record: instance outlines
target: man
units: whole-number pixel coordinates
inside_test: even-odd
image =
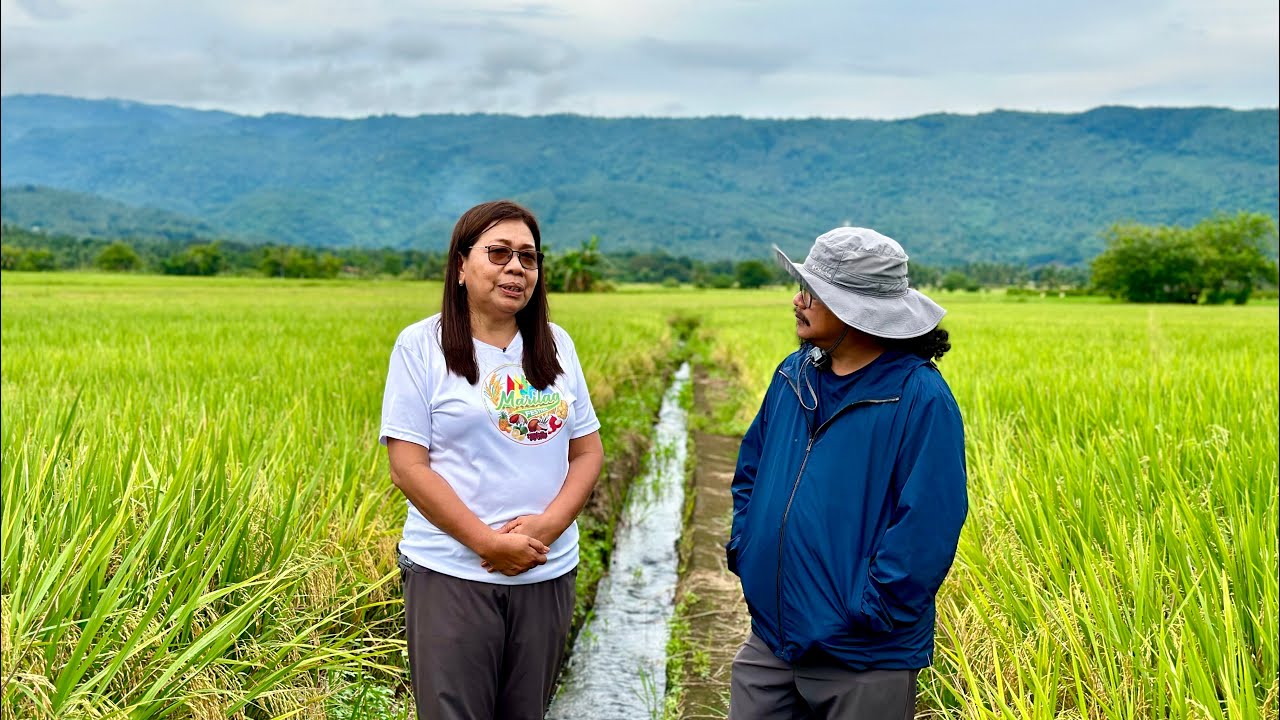
[[[957,404],[933,361],[950,349],[947,332],[937,326],[946,311],[908,285],[907,256],[895,241],[871,229],[840,227],[817,238],[803,265],[793,263],[775,247],[778,258],[802,287],[793,300],[800,348],[780,363],[758,413],[743,440],[733,481],[734,513],[727,553],[729,568],[740,577],[753,628],[733,663],[730,709],[731,720],[783,718],[913,719],[918,671],[932,662],[936,594],[952,563],[967,508],[963,428]]]

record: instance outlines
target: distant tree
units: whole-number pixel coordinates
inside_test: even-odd
[[[0,269],[7,270],[17,270],[20,262],[23,250],[9,245],[0,245]]]
[[[26,271],[51,271],[57,269],[57,262],[56,257],[52,251],[40,248],[25,249],[22,254],[16,269]]]
[[[116,241],[104,248],[96,257],[95,264],[102,270],[113,272],[120,272],[136,270],[142,265],[141,259],[135,250],[128,244],[122,241]]]
[[[709,287],[715,289],[727,289],[733,287],[734,281],[734,277],[726,273],[714,273],[707,277],[704,282],[698,286],[703,287]]]
[[[980,262],[968,262],[956,268],[965,274],[972,282],[973,286],[965,289],[977,290],[984,286],[1014,286],[1023,284],[1030,278],[1026,266],[1006,263],[982,261]]]
[[[399,253],[389,252],[383,256],[381,271],[384,274],[392,276],[399,276],[404,270],[404,259]]]
[[[671,255],[663,251],[637,253],[633,251],[609,254],[605,272],[609,279],[624,282],[652,283],[673,280],[678,284],[693,282],[694,262],[691,258]]]
[[[1256,285],[1266,281],[1275,274],[1275,264],[1267,258],[1267,249],[1275,245],[1277,232],[1275,222],[1268,216],[1257,213],[1240,213],[1234,216],[1220,214],[1190,227],[1114,224],[1106,233],[1107,247],[1091,264],[1094,287],[1115,297],[1134,302],[1221,303],[1228,301],[1245,303]]]
[[[286,248],[280,247],[263,248],[259,269],[266,277],[284,277],[284,259]]]
[[[544,269],[548,289],[552,291],[571,292],[588,292],[598,288],[604,267],[604,258],[598,249],[599,243],[598,237],[594,235],[578,249],[548,256],[544,261]]]
[[[358,275],[373,275],[382,272],[386,256],[396,254],[377,250],[366,250],[362,248],[334,249],[341,261],[343,269]]]
[[[226,259],[219,242],[216,241],[212,243],[191,245],[186,252],[191,256],[198,274],[206,276],[216,275],[226,267]]]
[[[951,270],[944,275],[941,280],[941,286],[944,290],[953,291],[964,290],[975,291],[981,288],[979,283],[971,278],[961,270]]]
[[[1030,274],[1030,279],[1039,289],[1052,291],[1081,288],[1089,284],[1089,272],[1087,267],[1077,266],[1068,266],[1052,263],[1033,269]]]
[[[764,262],[757,260],[747,260],[738,263],[735,267],[735,278],[739,287],[751,289],[761,287],[772,282],[774,277],[768,266]]]
[[[181,252],[166,259],[161,263],[163,272],[167,274],[180,275],[211,276],[223,271],[227,266],[227,260],[218,241],[212,243],[191,245]]]
[[[919,263],[909,262],[909,281],[911,286],[916,288],[923,287],[935,287],[940,285],[942,280],[943,275],[942,271],[935,267]]]
[[[692,279],[696,287],[722,289],[732,287],[735,280],[733,262],[728,260],[716,260],[718,261],[701,262],[695,265]]]
[[[1229,301],[1239,304],[1245,304],[1257,285],[1271,279],[1276,274],[1276,265],[1266,257],[1267,248],[1275,246],[1277,239],[1277,227],[1272,218],[1264,214],[1242,212],[1234,216],[1220,215],[1200,223],[1191,229],[1202,252],[1204,301],[1209,304],[1219,304]]]
[[[1092,262],[1092,279],[1095,287],[1116,297],[1135,302],[1197,302],[1199,289],[1194,288],[1197,258],[1189,237],[1175,228],[1146,226],[1137,224],[1115,224],[1106,233],[1107,249]]]
[[[429,254],[423,254],[412,263],[411,269],[414,278],[421,280],[436,279],[442,279],[444,273],[445,255],[441,253],[431,253]]]
[[[309,250],[291,246],[265,247],[259,267],[263,274],[271,277],[300,278],[311,278],[319,276],[315,253]]]
[[[315,262],[315,272],[316,276],[326,278],[335,278],[340,272],[343,266],[342,260],[338,257],[331,253],[325,252],[320,255]]]

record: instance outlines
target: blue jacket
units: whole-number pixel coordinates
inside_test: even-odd
[[[961,413],[935,364],[912,354],[888,351],[858,372],[863,374],[825,424],[815,428],[813,413],[801,406],[802,373],[814,373],[799,350],[780,363],[759,411],[742,442],[732,487],[735,510],[727,550],[729,568],[740,576],[754,631],[784,662],[833,658],[853,669],[920,669],[932,662],[936,594],[951,565],[967,510],[965,457]],[[806,388],[805,403],[813,406]]]

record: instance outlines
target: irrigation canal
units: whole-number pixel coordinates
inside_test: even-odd
[[[564,681],[547,715],[549,720],[578,720],[582,718],[625,719],[661,717],[666,687],[666,648],[677,580],[677,544],[682,531],[688,418],[679,398],[691,375],[687,362],[676,371],[673,382],[663,397],[646,474],[635,482],[618,527],[610,570],[601,582],[593,613],[577,637]]]

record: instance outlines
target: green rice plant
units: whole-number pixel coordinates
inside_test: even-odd
[[[3,540],[0,714],[7,717],[321,717],[356,713],[373,686],[405,690],[401,611],[394,548],[404,516],[404,500],[387,479],[385,452],[376,444],[382,389],[390,349],[399,329],[436,311],[439,284],[322,282],[75,275],[3,275]],[[635,317],[621,323],[590,303],[567,298],[552,311],[576,339],[603,424],[607,451],[616,457],[627,432],[646,432],[663,387],[671,335],[664,314]]]
[[[401,704],[406,682],[394,546],[404,517],[403,499],[387,479],[385,452],[375,443],[388,353],[398,330],[436,310],[439,284],[3,274],[0,284],[3,521],[0,542],[0,716],[9,717],[340,717]],[[935,667],[921,678],[924,716],[967,718],[1276,718],[1277,698],[1277,310],[1275,304],[1225,308],[1132,306],[1086,300],[1008,301],[997,293],[941,296],[955,348],[940,364],[966,416],[971,510],[953,570],[940,596]],[[610,463],[642,444],[684,333],[728,398],[714,422],[721,431],[744,431],[779,360],[795,347],[789,291],[624,291],[552,298],[552,317],[573,335],[593,394]],[[584,533],[599,540],[579,577],[604,573],[612,532],[605,515],[583,517]],[[668,322],[674,315],[692,318],[686,331]]]
[[[970,509],[955,565],[940,595],[936,665],[922,679],[925,717],[986,718],[1275,718],[1277,714],[1277,424],[1277,310],[1275,304],[1228,308],[1143,306],[1081,301],[1001,302],[999,295],[942,295],[954,348],[939,364],[966,416]],[[713,350],[724,366],[735,361],[745,400],[724,424],[737,433],[746,428],[777,362],[795,347],[790,307],[780,292],[773,307],[714,309],[703,324],[720,340]]]
[[[366,435],[373,423],[341,389],[349,382],[376,397],[376,375],[351,373],[318,362],[333,317],[312,316],[321,329],[295,327],[297,289],[283,284],[245,285],[242,281],[176,282],[158,279],[63,276],[31,285],[6,274],[3,289],[4,501],[3,548],[3,710],[6,717],[128,715],[141,717],[272,716],[285,712],[320,715],[338,670],[357,667],[385,676],[399,661],[392,565],[381,558],[394,525],[382,516],[395,505],[385,483],[366,483],[379,464]]]

